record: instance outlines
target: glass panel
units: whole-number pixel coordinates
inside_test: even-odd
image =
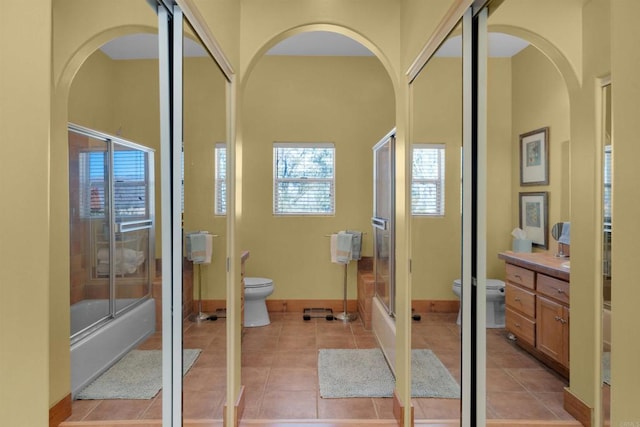
[[[71,311],[70,318],[72,339],[111,315],[110,300],[109,228],[110,221],[107,194],[109,180],[107,164],[109,153],[107,142],[69,130],[69,179],[70,245],[70,297]]]
[[[558,257],[558,253],[570,255],[570,245],[562,246],[560,227],[571,221],[570,190],[570,163],[571,147],[569,94],[566,82],[557,65],[550,60],[544,43],[532,44],[539,37],[533,19],[527,18],[518,23],[526,40],[505,32],[488,32],[487,138],[487,278],[499,280],[495,285],[504,287],[504,291],[487,289],[487,398],[486,411],[488,419],[505,419],[514,418],[526,412],[531,420],[573,419],[564,409],[564,390],[569,384],[569,356],[580,357],[569,351],[569,300],[563,290],[569,286],[569,269],[561,266],[570,259]],[[547,238],[551,242],[545,250],[537,248],[531,253],[512,252],[512,230],[518,226],[521,206],[517,203],[519,195],[538,190],[548,192],[547,223],[550,231],[554,224],[561,223],[556,228],[557,241]],[[551,169],[549,182],[542,187],[533,187],[522,178],[525,169],[531,167],[521,156],[521,137],[543,127],[549,127],[550,131],[545,144],[549,160],[542,159],[541,164]],[[512,23],[505,20],[504,16],[526,16],[520,1],[506,1],[488,19],[488,27],[499,26],[510,28]],[[504,327],[490,328],[490,316],[498,317],[505,318]],[[509,261],[523,257],[530,263],[523,269]],[[554,11],[541,9],[539,15],[551,17]],[[521,396],[530,396],[525,403]]]
[[[114,233],[113,268],[115,285],[116,313],[120,313],[139,299],[149,295],[151,282],[150,251],[153,206],[149,204],[153,198],[154,184],[150,180],[150,167],[154,164],[150,161],[150,153],[119,143],[114,143],[112,184],[113,192],[113,211],[115,216]]]
[[[183,142],[184,164],[183,186],[184,198],[183,229],[184,236],[196,231],[206,231],[210,236],[211,247],[210,258],[205,253],[204,262],[183,260],[183,336],[182,345],[184,362],[188,363],[195,354],[199,354],[195,362],[183,379],[183,418],[212,419],[223,419],[226,385],[226,235],[226,217],[217,215],[214,209],[216,194],[226,198],[226,188],[216,188],[216,183],[220,183],[219,171],[226,176],[226,164],[216,165],[216,146],[220,147],[219,142],[226,140],[226,81],[223,74],[188,21],[184,19],[183,91]],[[225,156],[219,160],[227,161]]]
[[[422,168],[426,164],[413,155],[412,182],[412,206],[426,199],[427,192],[422,189],[431,185],[426,179],[437,177],[424,171],[435,170],[442,174],[443,182],[442,194],[444,211],[442,216],[424,215],[413,215],[411,224],[412,258],[412,360],[414,380],[413,404],[416,419],[459,419],[461,415],[461,344],[462,332],[459,311],[461,289],[461,164],[460,159],[462,144],[462,39],[460,23],[439,48],[411,85],[412,112],[411,130],[412,138],[412,151],[427,146],[441,148],[442,156],[432,159],[444,161],[440,168]],[[414,385],[423,383],[437,372],[448,386],[443,388],[441,397],[430,397]],[[421,369],[428,357],[438,361],[426,369]]]
[[[394,193],[393,189],[394,181],[394,168],[395,136],[384,139],[374,147],[374,212],[373,216],[374,234],[374,258],[375,292],[389,314],[393,315],[395,311],[394,302],[394,275],[393,271],[394,249],[393,229],[394,225],[393,217],[394,201]]]
[[[156,262],[154,219],[155,197],[153,185],[154,169],[153,157],[133,146],[159,148],[159,129],[158,38],[153,29],[157,27],[158,17],[147,0],[127,1],[126,11],[106,8],[96,15],[95,5],[84,2],[71,2],[54,14],[54,23],[61,33],[54,43],[61,43],[60,50],[65,51],[67,42],[73,39],[74,53],[84,52],[90,47],[96,49],[84,58],[73,57],[69,64],[83,63],[75,72],[69,91],[68,103],[69,141],[69,160],[71,323],[75,323],[74,305],[78,302],[91,302],[90,316],[103,320],[83,335],[81,340],[71,340],[71,391],[74,399],[108,400],[105,394],[86,394],[86,387],[121,359],[129,357],[131,350],[156,350],[160,348],[160,334],[156,332],[160,317],[160,305],[149,298]],[[123,413],[145,413],[148,418],[161,419],[160,407],[154,398],[139,406],[142,401],[123,398],[110,404]],[[96,46],[94,38],[84,40],[85,34],[99,34],[112,38],[101,46]],[[83,16],[83,33],[71,21],[76,16]],[[146,28],[148,32],[122,35],[133,28]],[[136,387],[122,386],[133,393]],[[72,326],[72,334],[79,329]],[[161,299],[160,292],[155,297]]]
[[[604,425],[610,425],[611,388],[611,315],[612,311],[611,300],[612,267],[611,262],[612,240],[612,223],[613,219],[612,212],[612,179],[613,173],[612,169],[613,143],[612,136],[611,83],[602,87],[602,125],[603,133],[602,138],[604,147],[603,152],[603,222],[603,264],[602,268],[603,274],[603,299],[602,322],[602,393],[602,414]]]

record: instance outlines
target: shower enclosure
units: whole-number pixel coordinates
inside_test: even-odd
[[[394,213],[395,205],[395,194],[394,190],[395,176],[395,128],[373,147],[374,173],[373,179],[374,185],[374,203],[372,221],[374,236],[374,261],[375,295],[372,308],[372,327],[381,348],[393,371],[395,364],[395,240],[395,217]]]
[[[72,393],[77,392],[154,331],[155,327],[155,305],[151,299],[151,285],[155,274],[153,150],[120,138],[70,124],[69,133],[70,270],[70,309]]]

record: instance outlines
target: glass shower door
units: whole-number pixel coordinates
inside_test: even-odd
[[[121,312],[140,299],[150,294],[152,279],[151,273],[153,269],[150,260],[153,254],[151,243],[152,237],[151,228],[153,224],[152,209],[153,194],[151,190],[153,181],[153,153],[127,143],[113,141],[112,174],[114,230],[113,236],[114,260],[113,270],[116,313]]]
[[[395,315],[394,250],[395,246],[394,237],[394,190],[393,186],[395,150],[395,133],[390,133],[373,147],[374,157],[374,210],[372,220],[372,224],[374,232],[374,259],[375,293],[390,315]]]

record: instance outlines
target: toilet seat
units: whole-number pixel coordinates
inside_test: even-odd
[[[247,288],[261,288],[271,286],[273,285],[273,281],[271,279],[259,277],[245,277],[244,280],[244,287]]]
[[[486,282],[486,289],[489,290],[500,290],[504,289],[505,285],[503,281],[502,280],[494,279],[487,279]],[[454,287],[459,288],[461,287],[461,279],[458,279],[454,280]]]

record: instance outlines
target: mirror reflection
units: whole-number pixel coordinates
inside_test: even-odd
[[[183,135],[182,166],[183,194],[182,205],[183,233],[185,240],[183,270],[183,316],[188,320],[183,323],[183,354],[185,367],[190,367],[183,380],[183,419],[222,419],[226,385],[226,148],[226,81],[222,73],[189,23],[185,18],[183,44]]]
[[[460,419],[461,349],[460,308],[461,288],[461,215],[462,103],[462,44],[460,23],[438,49],[411,85],[411,95],[413,112],[411,149],[412,269],[412,307],[414,315],[411,325],[412,341],[413,397],[415,416],[420,419]],[[438,378],[436,384],[429,385],[431,378]]]
[[[246,81],[242,101],[242,248],[250,253],[245,265],[245,298],[241,377],[248,393],[244,418],[271,419],[326,419],[356,416],[365,419],[393,419],[390,400],[372,396],[391,395],[393,377],[373,333],[374,282],[373,241],[371,223],[373,200],[373,146],[395,126],[395,107],[393,87],[387,71],[379,60],[364,46],[343,34],[325,31],[309,31],[290,36],[271,48],[257,60]],[[361,369],[385,381],[381,392],[378,384],[362,384],[354,369]],[[267,323],[255,315],[258,307],[266,305]],[[389,242],[380,246],[380,253],[389,255]],[[349,54],[340,54],[336,47],[346,47]],[[361,246],[354,243],[353,236],[361,236]],[[385,313],[387,326],[394,320]],[[395,350],[392,334],[389,341]]]
[[[537,46],[512,34],[491,31],[492,25],[510,25],[509,13],[517,13],[517,2],[504,2],[489,18],[488,98],[487,207],[487,277],[501,280],[504,286],[501,304],[505,317],[504,327],[487,329],[487,419],[524,418],[535,420],[573,419],[564,409],[564,390],[569,384],[569,294],[570,270],[568,261],[570,224],[569,183],[570,130],[569,95],[566,83],[557,68]],[[528,246],[517,245],[510,234],[515,227],[521,228],[532,243]],[[548,244],[547,229],[556,240]],[[487,293],[487,315],[489,311],[489,287]],[[511,209],[503,209],[511,203]]]
[[[104,15],[87,23],[113,32],[113,38],[84,58],[70,85],[68,101],[68,174],[70,262],[69,266],[71,343],[70,366],[73,420],[100,420],[112,413],[161,415],[156,398],[161,387],[161,319],[158,271],[155,266],[160,253],[157,243],[156,213],[159,190],[155,185],[157,154],[159,147],[159,105],[157,16],[145,1],[129,4],[131,17],[138,17],[139,29],[126,35],[111,28],[118,26],[118,17]],[[112,387],[135,373],[140,372],[139,381],[130,387]],[[60,27],[65,28],[66,14],[56,15]],[[159,368],[142,372],[139,366]],[[80,45],[84,48],[93,42],[89,40]],[[87,6],[77,3],[78,11]]]
[[[603,419],[605,423],[610,422],[611,384],[611,315],[612,309],[611,300],[612,267],[611,262],[612,240],[612,223],[613,219],[612,210],[612,179],[613,173],[612,166],[613,144],[611,128],[612,124],[611,97],[611,83],[602,86],[602,126],[603,132],[602,136],[603,146],[602,193],[603,218],[602,261],[602,297],[603,301],[602,314],[602,408]]]

